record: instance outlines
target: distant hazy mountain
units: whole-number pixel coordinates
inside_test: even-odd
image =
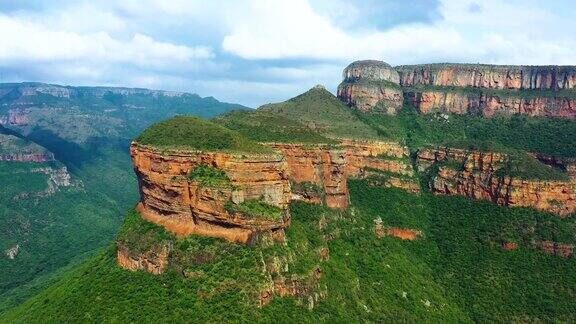
[[[120,224],[124,211],[137,200],[137,189],[129,159],[128,146],[132,138],[152,123],[179,114],[192,114],[209,118],[233,109],[245,109],[240,105],[221,102],[212,97],[203,98],[195,94],[134,88],[92,87],[76,87],[37,83],[0,83],[0,182],[3,188],[0,192],[0,266],[0,310],[13,302],[28,296],[30,289],[42,286],[55,271],[112,240]],[[34,278],[33,285],[27,285]]]

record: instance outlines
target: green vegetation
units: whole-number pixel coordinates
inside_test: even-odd
[[[546,154],[559,157],[576,157],[576,142],[572,139],[576,138],[576,122],[568,119],[531,117],[517,115],[509,117],[498,117],[486,118],[478,116],[449,114],[419,114],[413,106],[405,105],[397,116],[358,113],[359,118],[374,129],[383,137],[406,143],[412,151],[430,145],[440,145],[447,146],[456,145],[465,146],[474,145],[488,149],[494,148],[499,151],[507,149],[521,150]]]
[[[314,88],[306,92],[285,102],[265,105],[259,108],[259,110],[270,112],[300,122],[314,131],[326,136],[334,138],[358,138],[373,139],[378,137],[377,133],[372,129],[368,127],[359,119],[354,114],[352,110],[347,107],[337,98],[325,89],[318,88]]]
[[[224,187],[231,188],[233,187],[229,178],[223,170],[204,164],[201,165],[197,166],[194,170],[189,173],[188,178],[190,180],[197,181],[201,186],[212,187]]]
[[[253,140],[259,142],[307,143],[334,143],[335,141],[324,136],[297,121],[293,120],[281,115],[267,111],[259,110],[250,111],[244,110],[239,111],[234,111],[220,116],[213,121],[235,131],[236,131]]]
[[[230,213],[240,213],[250,218],[266,220],[277,221],[282,220],[282,209],[276,206],[269,204],[265,202],[260,199],[254,199],[252,200],[246,200],[240,203],[236,204],[231,202],[227,202],[225,206],[226,210]]]
[[[293,320],[296,315],[301,322],[335,321],[416,322],[446,322],[575,321],[576,308],[571,297],[576,293],[576,260],[551,256],[532,248],[531,242],[539,239],[575,244],[574,220],[522,208],[507,208],[484,202],[472,201],[461,197],[435,196],[428,193],[416,196],[397,189],[373,188],[364,180],[350,180],[352,207],[347,211],[331,210],[321,206],[299,203],[291,204],[292,225],[287,230],[287,243],[249,247],[220,240],[195,236],[180,240],[160,235],[157,241],[167,240],[175,246],[170,256],[171,266],[167,273],[160,276],[122,270],[116,264],[113,246],[68,274],[55,285],[2,317],[0,321],[10,322],[63,321],[119,321],[123,322],[158,321],[224,321],[281,322]],[[258,308],[259,291],[267,286],[269,278],[299,278],[304,281],[317,266],[323,274],[310,290],[325,296],[307,311],[308,297],[276,297],[266,306]],[[402,241],[391,237],[377,238],[374,233],[374,221],[380,217],[385,225],[417,229],[424,232],[424,238],[416,241]],[[142,233],[161,231],[133,214],[128,216],[120,237],[131,231]],[[499,245],[506,241],[518,242],[520,246],[516,251],[505,251]],[[328,247],[329,259],[320,262],[319,250]],[[270,273],[263,270],[263,261],[269,268],[288,269]]]
[[[501,169],[496,172],[500,175],[508,175],[516,178],[525,179],[556,180],[561,180],[566,181],[570,179],[567,174],[551,166],[543,164],[535,158],[525,153],[518,152],[511,155],[509,162]]]
[[[4,95],[0,95],[0,118],[6,117],[10,109],[16,107],[24,113],[27,120],[25,125],[8,124],[0,127],[0,154],[27,153],[41,153],[54,154],[56,161],[45,163],[0,161],[0,253],[0,313],[20,303],[66,275],[66,271],[85,260],[114,239],[127,209],[135,204],[138,198],[138,188],[132,167],[128,148],[132,139],[149,125],[177,114],[196,114],[208,118],[242,106],[219,102],[213,98],[202,98],[196,95],[188,94],[166,96],[143,89],[94,88],[90,87],[65,87],[72,92],[70,97],[57,97],[37,92],[21,91],[20,87],[47,86],[39,84],[26,83],[22,84],[0,84]],[[71,175],[72,186],[59,188],[52,195],[36,195],[48,188],[49,175],[39,169],[58,170],[65,166]],[[13,261],[5,257],[3,251],[18,244],[21,251]]]
[[[144,131],[136,140],[141,144],[169,148],[174,148],[230,152],[253,153],[267,153],[272,152],[270,149],[256,143],[237,132],[228,129],[222,126],[200,118],[191,116],[178,116],[155,124]]]

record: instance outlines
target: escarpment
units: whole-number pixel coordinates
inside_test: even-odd
[[[396,187],[413,192],[419,192],[419,187],[415,179],[411,179],[414,175],[408,156],[408,149],[394,142],[367,141],[353,140],[342,140],[339,145],[331,146],[322,144],[310,145],[287,143],[269,143],[268,145],[280,151],[286,158],[288,166],[288,175],[291,181],[296,184],[292,186],[293,198],[316,202],[323,202],[330,208],[347,208],[349,204],[349,197],[347,179],[351,177],[363,178],[382,172],[386,180],[378,184],[387,187]]]
[[[343,82],[338,86],[337,97],[350,106],[364,112],[379,112],[391,115],[395,115],[402,106],[403,99],[403,95],[399,85],[399,78],[398,74],[391,66],[386,63],[381,61],[368,60],[354,62],[344,69],[343,76]]]
[[[403,87],[424,86],[470,87],[491,89],[542,90],[567,90],[576,88],[576,66],[518,66],[471,64],[425,64],[423,65],[408,65],[395,67],[399,77],[399,82]]]
[[[441,148],[439,149],[424,149],[419,152],[417,159],[419,170],[424,171],[436,163],[440,163],[437,173],[433,175],[429,184],[431,191],[436,194],[461,195],[474,199],[490,201],[500,205],[507,206],[528,207],[557,214],[561,216],[568,216],[576,211],[576,185],[573,180],[567,179],[560,180],[548,179],[528,179],[503,172],[511,162],[511,156],[501,153],[474,151],[461,149]]]
[[[576,117],[576,66],[517,66],[470,64],[438,64],[397,66],[393,68],[381,61],[356,61],[344,69],[343,81],[338,88],[338,96],[343,102],[364,112],[386,113],[393,115],[401,108],[403,101],[417,108],[420,113],[445,112],[479,115],[490,117],[497,115],[522,115],[567,118],[572,119]]]
[[[290,198],[290,187],[286,172],[287,166],[282,156],[275,154],[235,154],[231,153],[160,149],[135,143],[131,147],[131,153],[140,188],[141,200],[138,206],[138,210],[144,218],[161,225],[180,236],[195,234],[218,237],[237,242],[248,243],[259,233],[268,231],[281,232],[289,224],[290,218],[287,208]],[[262,204],[270,207],[271,211],[269,215],[250,214],[250,204]],[[208,170],[196,178],[189,177],[196,168],[204,168]],[[222,174],[215,170],[222,170]]]

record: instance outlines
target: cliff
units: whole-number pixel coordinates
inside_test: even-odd
[[[287,166],[282,156],[275,154],[236,154],[221,152],[207,152],[188,150],[170,150],[141,145],[135,142],[131,147],[131,153],[140,188],[141,200],[138,206],[138,210],[144,218],[161,225],[179,236],[185,236],[191,233],[222,238],[235,242],[250,243],[260,233],[270,231],[282,236],[283,229],[289,224],[290,218],[287,208],[290,200],[290,187],[287,175]],[[190,179],[189,176],[197,167],[207,167],[223,171],[229,180],[217,181],[212,183],[210,179]],[[244,204],[252,202],[274,206],[279,209],[275,215],[251,215],[248,208],[242,212]]]
[[[433,86],[466,87],[493,89],[540,90],[567,90],[576,88],[576,66],[519,66],[472,64],[426,64],[424,65],[413,65],[399,66],[395,68],[399,75],[399,83],[404,87],[423,85]]]
[[[403,95],[399,85],[399,75],[391,66],[384,62],[372,60],[354,62],[344,69],[343,76],[343,81],[338,87],[337,94],[338,98],[350,106],[364,112],[377,112],[395,115],[402,106],[403,100]]]
[[[537,92],[524,97],[519,93],[495,93],[479,91],[460,91],[457,89],[433,89],[429,90],[414,88],[405,88],[404,93],[408,103],[416,107],[421,113],[444,112],[449,112],[459,114],[469,114],[482,115],[486,117],[491,117],[497,115],[511,115],[518,114],[530,116],[538,116],[568,118],[576,118],[576,97],[549,96],[546,94],[539,95]]]
[[[354,62],[344,69],[342,82],[338,88],[338,97],[348,105],[364,112],[374,112],[394,115],[401,108],[404,99],[423,113],[429,113],[437,111],[461,114],[476,114],[485,116],[522,114],[532,116],[558,117],[571,119],[576,117],[576,66],[517,66],[470,64],[443,64],[411,65],[392,67],[381,61],[368,60]]]
[[[396,187],[413,192],[419,192],[419,186],[415,180],[405,181],[405,177],[415,176],[408,158],[408,149],[394,142],[347,140],[341,140],[340,144],[331,146],[322,144],[312,145],[281,143],[270,143],[266,144],[280,151],[286,158],[288,169],[288,176],[295,184],[308,184],[321,188],[312,194],[309,186],[293,186],[293,197],[314,202],[323,202],[330,208],[347,208],[349,204],[349,197],[347,179],[351,177],[364,178],[369,176],[378,171],[386,172],[388,176],[385,182],[378,184],[387,187]]]
[[[576,211],[576,184],[571,180],[525,179],[508,175],[499,171],[506,168],[511,162],[511,157],[504,153],[473,151],[461,149],[445,148],[437,149],[424,149],[419,152],[417,157],[419,170],[424,171],[435,163],[440,162],[456,163],[456,165],[442,165],[432,178],[429,184],[431,191],[436,194],[460,195],[475,199],[491,201],[500,205],[509,206],[528,207],[557,214],[561,216],[568,216]]]

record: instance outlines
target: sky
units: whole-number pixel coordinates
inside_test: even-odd
[[[0,82],[38,81],[66,85],[96,85],[138,87],[191,92],[253,107],[272,102],[282,101],[297,95],[319,83],[334,92],[341,78],[343,68],[352,61],[364,59],[379,59],[394,65],[443,62],[537,65],[576,65],[576,2],[572,0],[400,0],[134,0],[0,0]]]

